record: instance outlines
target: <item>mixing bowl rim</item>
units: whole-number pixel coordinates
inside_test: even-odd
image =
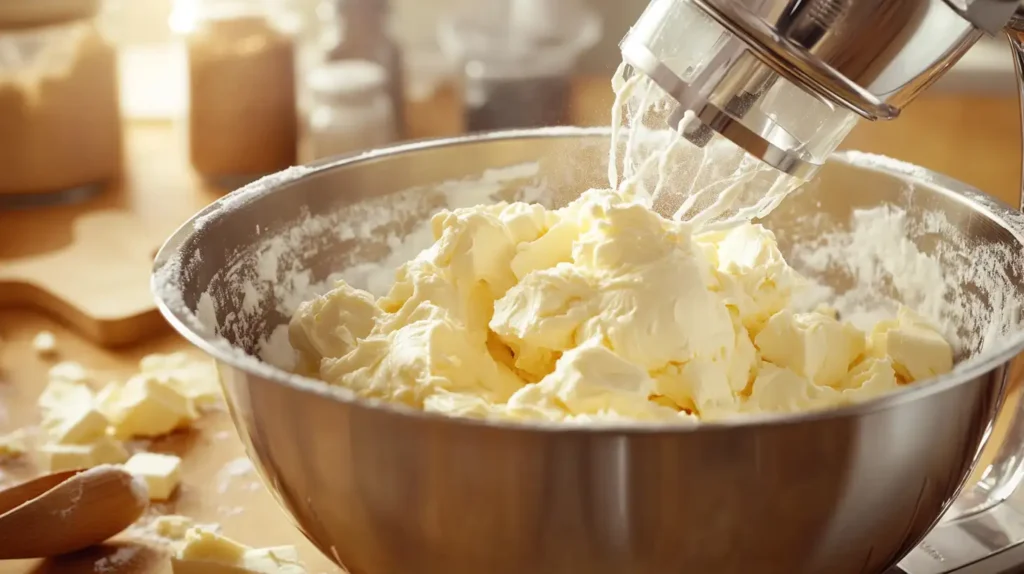
[[[590,421],[579,423],[525,420],[483,419],[452,416],[420,410],[400,403],[359,396],[349,389],[281,369],[252,356],[211,331],[182,301],[180,285],[183,272],[181,248],[210,221],[229,215],[233,209],[249,203],[267,194],[286,189],[301,180],[332,170],[415,151],[486,142],[520,139],[610,137],[612,131],[608,127],[590,128],[565,126],[534,129],[496,131],[455,137],[422,139],[366,152],[331,158],[269,176],[218,199],[189,218],[161,245],[154,262],[150,285],[159,310],[172,327],[188,341],[222,364],[300,392],[308,392],[356,407],[367,408],[387,415],[408,416],[424,421],[479,426],[518,431],[609,433],[613,434],[718,431],[752,426],[797,424],[843,417],[855,417],[888,409],[949,390],[987,373],[1011,359],[1024,349],[1024,328],[1008,336],[998,347],[975,360],[965,361],[948,374],[909,385],[864,402],[828,409],[797,413],[754,414],[730,419],[689,424],[672,424],[637,421]],[[855,151],[835,152],[830,160],[838,160],[855,167],[868,167],[933,189],[956,200],[967,203],[1014,236],[1024,246],[1024,215],[1002,202],[957,180],[918,166],[884,156]]]

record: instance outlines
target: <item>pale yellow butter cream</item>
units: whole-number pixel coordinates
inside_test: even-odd
[[[783,259],[772,233],[760,225],[747,224],[696,236],[688,224],[665,219],[624,191],[592,190],[557,211],[516,202],[442,212],[432,219],[435,243],[399,270],[392,290],[379,300],[342,282],[328,294],[302,305],[291,322],[290,337],[302,367],[331,384],[344,386],[363,396],[401,402],[411,407],[458,416],[577,422],[629,420],[684,424],[761,412],[796,412],[858,402],[892,390],[900,384],[950,371],[953,352],[940,334],[908,311],[879,326],[869,337],[827,310],[795,314],[788,306],[803,280]]]

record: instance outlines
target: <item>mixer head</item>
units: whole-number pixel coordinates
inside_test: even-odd
[[[1020,3],[1016,0],[653,0],[621,43],[624,61],[646,76],[678,103],[668,122],[696,146],[704,146],[716,132],[777,170],[801,178],[810,178],[855,125],[857,118],[890,119],[957,61],[984,32],[996,33],[1011,20]]]

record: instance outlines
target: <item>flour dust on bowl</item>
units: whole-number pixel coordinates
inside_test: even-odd
[[[606,186],[608,130],[558,129],[493,134],[410,144],[284,173],[229,195],[197,215],[168,241],[157,258],[153,284],[163,312],[181,333],[218,360],[230,409],[249,454],[301,529],[323,552],[355,574],[514,573],[663,574],[667,572],[881,572],[906,556],[946,512],[948,524],[987,511],[1014,490],[1019,479],[1022,428],[1015,415],[996,426],[998,412],[1016,414],[1018,380],[1008,375],[1023,345],[1018,302],[1024,294],[1024,218],[980,193],[924,170],[860,154],[837,154],[812,182],[785,200],[766,221],[790,263],[814,284],[800,303],[832,302],[846,318],[870,321],[872,313],[902,303],[946,328],[958,354],[954,372],[854,406],[800,414],[757,415],[695,425],[531,424],[446,417],[367,399],[271,365],[290,365],[287,323],[302,301],[331,287],[335,272],[355,286],[381,292],[399,266],[432,241],[428,217],[438,210],[514,198],[563,206],[588,188]],[[984,467],[960,493],[978,459]]]

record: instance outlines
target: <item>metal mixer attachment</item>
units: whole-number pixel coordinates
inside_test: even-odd
[[[858,116],[870,119],[891,119],[956,61],[984,32],[997,32],[1010,20],[1018,3],[997,0],[701,0],[653,0],[621,43],[624,60],[654,81],[680,104],[670,123],[675,127],[687,109],[700,121],[687,123],[683,135],[698,147],[708,143],[712,132],[718,132],[753,156],[790,175],[809,178],[852,129]]]
[[[896,118],[903,108],[951,67],[982,35],[1005,31],[1014,49],[1019,81],[1024,73],[1024,0],[653,0],[620,44],[624,61],[649,78],[676,101],[668,122],[694,145],[705,147],[716,132],[750,154],[780,171],[801,178],[810,178],[862,117],[872,120]],[[929,536],[906,556],[895,571],[911,574],[937,574],[949,572],[999,572],[1024,563],[1024,488],[1018,488],[1024,475],[1024,416],[1014,412],[1004,439],[987,446],[982,458],[990,461],[979,483],[967,485],[955,504]]]

